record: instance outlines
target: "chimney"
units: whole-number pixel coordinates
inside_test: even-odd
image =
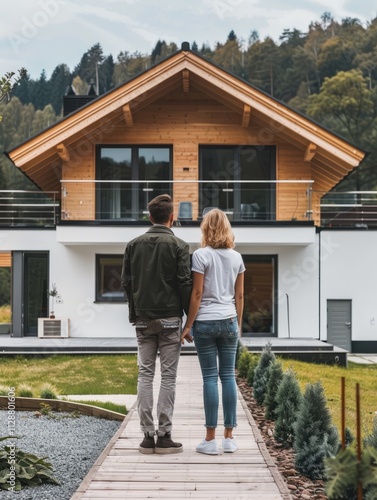
[[[63,117],[73,112],[95,99],[97,96],[95,89],[94,83],[92,80],[89,85],[88,90],[86,95],[77,95],[73,86],[69,84],[66,89],[65,95],[63,97]]]

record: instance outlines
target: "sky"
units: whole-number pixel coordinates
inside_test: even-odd
[[[320,20],[322,14],[327,11],[339,22],[346,17],[357,18],[365,25],[377,16],[377,6],[374,1],[345,0],[250,0],[8,0],[1,10],[0,23],[0,76],[25,66],[32,78],[38,78],[44,69],[48,79],[57,64],[66,63],[72,72],[86,51],[96,43],[100,43],[105,56],[112,54],[116,62],[119,52],[150,54],[157,41],[175,42],[179,49],[183,41],[196,42],[199,47],[205,42],[213,49],[218,41],[224,44],[231,29],[246,46],[251,32],[256,30],[261,40],[270,35],[277,43],[284,29],[297,29],[306,33],[310,22]]]

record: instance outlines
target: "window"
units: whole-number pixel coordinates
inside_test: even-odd
[[[205,207],[217,207],[223,210],[235,220],[262,219],[274,220],[275,216],[275,185],[268,182],[276,179],[275,164],[276,149],[271,146],[201,146],[200,151],[200,170],[201,180],[208,180],[208,183],[200,183],[200,209],[202,213]],[[259,181],[254,183],[245,181]]]
[[[244,298],[243,333],[246,337],[248,334],[266,336],[277,336],[276,320],[277,316],[277,302],[275,299],[277,295],[277,256],[263,255],[255,255],[253,256],[243,256],[246,269],[245,275]]]
[[[172,169],[171,160],[171,147],[167,146],[101,146],[97,147],[96,179],[103,182],[97,183],[96,198],[96,219],[140,220],[147,216],[147,205],[149,201],[159,194],[171,193],[171,185],[160,181],[170,181]]]
[[[123,255],[96,255],[96,302],[125,302],[125,294],[121,284],[121,276],[123,259]]]

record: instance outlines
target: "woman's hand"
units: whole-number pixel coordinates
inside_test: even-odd
[[[182,345],[184,344],[185,340],[189,343],[192,343],[193,341],[193,337],[190,332],[191,332],[191,329],[185,327],[182,332],[181,337],[181,341]]]

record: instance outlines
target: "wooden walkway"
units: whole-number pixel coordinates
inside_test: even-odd
[[[262,438],[240,393],[238,400],[238,427],[233,431],[239,447],[237,453],[212,456],[197,453],[194,448],[205,437],[201,374],[197,357],[193,356],[181,356],[177,381],[177,390],[172,437],[183,444],[183,453],[168,455],[144,455],[139,453],[138,448],[143,436],[140,430],[137,409],[133,406],[116,434],[96,462],[74,495],[70,500],[99,499],[141,499],[250,500],[286,500],[291,499],[288,489],[267,451]],[[220,407],[218,434],[218,441],[221,447],[222,427],[222,408]],[[156,396],[159,378],[156,372]]]

